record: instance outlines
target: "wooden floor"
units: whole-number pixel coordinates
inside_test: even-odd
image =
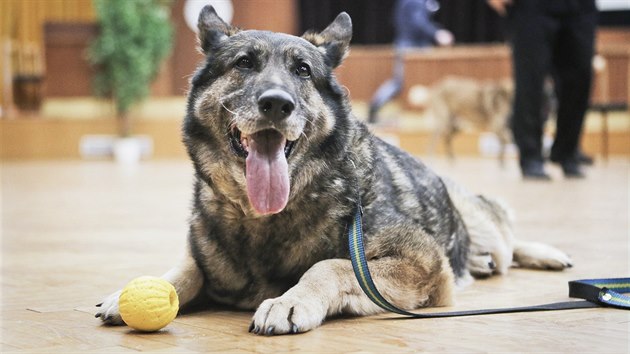
[[[149,161],[134,169],[123,168],[109,162],[12,162],[2,164],[2,250],[1,353],[96,353],[139,352],[175,353],[227,352],[548,352],[629,352],[630,312],[610,309],[590,309],[543,313],[529,313],[431,320],[400,320],[394,315],[329,320],[320,328],[305,334],[275,337],[255,336],[247,332],[252,313],[218,309],[208,309],[182,315],[162,331],[154,334],[140,334],[123,327],[103,327],[94,316],[96,302],[139,275],[159,275],[168,270],[184,247],[192,181],[190,164],[185,161]],[[555,181],[548,183],[523,182],[513,160],[502,170],[494,160],[462,158],[452,165],[438,158],[424,160],[439,171],[478,191],[503,197],[517,212],[517,233],[521,238],[547,242],[565,250],[573,257],[575,267],[563,272],[512,270],[509,276],[479,281],[458,293],[455,309],[519,306],[567,300],[567,282],[573,279],[630,276],[629,253],[629,161],[618,159],[599,163],[587,170],[588,178],[584,180],[564,180],[559,169],[549,166]]]

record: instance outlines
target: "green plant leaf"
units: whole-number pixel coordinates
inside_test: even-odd
[[[93,84],[95,95],[113,98],[119,117],[127,117],[130,108],[147,97],[150,92],[150,85],[157,75],[163,61],[170,53],[172,46],[173,27],[170,20],[171,0],[93,0],[100,32],[88,49],[88,60],[97,69]],[[127,135],[131,132],[121,132],[122,135]]]

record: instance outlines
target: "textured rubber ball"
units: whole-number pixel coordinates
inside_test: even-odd
[[[137,330],[147,332],[153,332],[161,329],[170,323],[177,315],[179,308],[179,300],[175,288],[170,283],[163,279],[157,277],[147,276],[143,276],[130,281],[123,289],[119,299],[119,310],[123,320],[128,326]]]

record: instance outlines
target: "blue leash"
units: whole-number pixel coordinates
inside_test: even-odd
[[[576,301],[560,302],[540,305],[519,307],[447,312],[424,314],[408,312],[393,305],[383,297],[377,289],[372,279],[365,256],[362,226],[362,207],[358,205],[354,220],[348,232],[348,238],[351,260],[354,272],[360,286],[366,295],[376,304],[387,311],[414,318],[426,318],[449,317],[521,312],[562,310],[599,307],[604,306],[625,309],[630,309],[630,297],[622,294],[630,292],[630,278],[588,279],[569,281],[569,297],[580,298],[587,301]]]

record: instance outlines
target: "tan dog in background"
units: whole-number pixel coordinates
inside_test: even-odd
[[[431,150],[435,152],[435,147],[441,138],[444,142],[446,151],[450,159],[454,158],[452,140],[456,133],[460,131],[466,122],[471,124],[480,130],[489,131],[496,134],[500,142],[499,161],[503,164],[506,145],[511,141],[511,133],[508,122],[513,96],[513,82],[508,79],[493,81],[480,81],[468,78],[450,76],[440,81],[430,88],[427,105],[427,114],[433,121],[434,133]]]

